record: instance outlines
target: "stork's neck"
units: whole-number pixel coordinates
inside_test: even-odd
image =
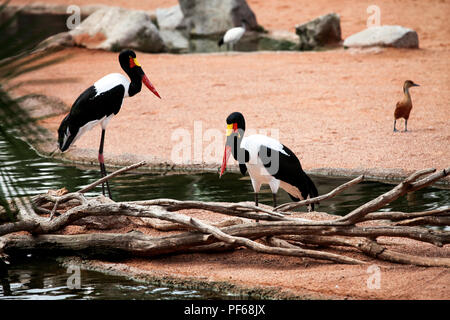
[[[142,77],[141,77],[138,75],[132,75],[128,74],[131,81],[130,84],[128,91],[128,95],[131,97],[140,92],[142,87]]]
[[[240,135],[237,135],[233,137],[234,141],[233,146],[231,151],[234,159],[240,163],[241,164],[245,164],[243,163],[248,162],[249,156],[248,151],[242,148],[241,147],[241,143],[243,138],[244,132],[245,131],[240,131]]]

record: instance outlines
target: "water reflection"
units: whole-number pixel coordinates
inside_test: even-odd
[[[68,279],[71,274],[67,270],[54,260],[46,257],[32,256],[34,257],[16,257],[12,262],[7,276],[1,276],[0,300],[44,300],[83,299],[87,300],[94,299],[124,299],[128,300],[161,299],[167,300],[174,299],[188,299],[192,300],[199,299],[238,299],[246,297],[207,290],[190,290],[162,287],[130,280],[123,277],[108,275],[99,272],[84,270],[80,272],[81,288],[71,288],[68,284]]]

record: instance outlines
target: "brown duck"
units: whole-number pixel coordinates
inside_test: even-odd
[[[410,87],[419,86],[419,85],[410,80],[406,80],[404,83],[403,88],[404,96],[402,100],[397,102],[394,114],[394,132],[398,131],[396,128],[396,123],[397,119],[402,118],[406,119],[405,120],[405,133],[407,130],[407,123],[412,107],[412,102],[409,90]]]

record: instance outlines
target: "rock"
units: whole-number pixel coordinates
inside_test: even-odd
[[[158,30],[151,20],[150,16],[145,11],[131,10],[127,10],[116,7],[110,7],[97,10],[88,17],[77,27],[69,32],[76,44],[82,46],[92,49],[100,49],[112,51],[119,51],[125,48],[130,48],[145,52],[161,52],[165,50],[164,42],[160,36]]]
[[[183,35],[183,33],[177,30],[163,29],[162,28],[159,32],[162,39],[166,47],[168,52],[175,53],[185,53],[189,52],[189,42],[187,38]]]
[[[175,6],[161,9],[161,8],[156,9],[155,13],[156,17],[157,24],[159,29],[176,29],[183,19],[183,13],[179,5]]]
[[[175,29],[179,26],[183,19],[183,14],[181,10],[179,5],[171,7],[162,9],[158,8],[155,12],[156,18],[156,22],[159,28],[160,35],[163,40],[166,47],[169,52],[176,53],[185,53],[189,51],[189,42],[187,38],[183,33]]]
[[[296,25],[296,33],[300,38],[299,50],[310,50],[339,43],[341,40],[341,36],[340,17],[335,13],[329,13],[331,14],[324,15],[304,24]]]
[[[418,48],[419,44],[418,35],[414,30],[400,26],[386,26],[379,26],[371,27],[353,35],[352,35],[345,39],[344,43],[344,47],[369,47],[376,46],[402,48]]]
[[[222,34],[232,27],[241,25],[243,19],[247,20],[249,29],[256,30],[260,28],[257,23],[255,15],[245,0],[179,0],[181,10],[184,16],[182,21],[178,28],[186,30],[188,34],[196,36],[206,36]]]

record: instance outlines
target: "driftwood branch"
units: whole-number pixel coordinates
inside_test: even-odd
[[[363,181],[365,176],[362,175],[334,189],[328,193],[317,197],[304,200],[300,201],[283,204],[275,208],[275,210],[284,211],[293,210],[302,206],[306,206],[314,203],[318,203],[327,199],[334,197],[345,190],[354,185]]]
[[[355,223],[361,220],[366,215],[379,209],[389,203],[410,192],[418,190],[432,184],[442,178],[447,176],[450,172],[450,167],[435,173],[436,169],[426,169],[415,172],[401,183],[390,191],[385,193],[354,210],[345,216],[337,220],[350,224]],[[430,174],[428,176],[418,181],[415,180],[427,174]]]
[[[360,176],[319,197],[282,205],[274,209],[265,205],[257,207],[248,203],[226,203],[161,199],[117,203],[102,196],[87,198],[83,193],[119,174],[137,168],[145,163],[142,162],[119,170],[74,193],[56,192],[16,201],[17,221],[0,224],[0,254],[24,250],[53,251],[74,253],[83,252],[93,255],[111,256],[118,255],[149,256],[178,253],[231,251],[238,247],[243,247],[260,253],[310,258],[337,263],[362,264],[364,260],[349,256],[347,251],[337,253],[325,251],[327,247],[348,247],[367,257],[399,263],[413,264],[423,266],[450,266],[449,258],[420,257],[397,252],[377,242],[377,237],[407,238],[441,247],[450,242],[450,231],[438,230],[423,227],[427,225],[448,225],[450,218],[449,207],[423,212],[375,212],[380,208],[401,196],[429,185],[449,174],[449,169],[436,172],[432,169],[418,171],[393,188],[342,217],[331,216],[325,220],[313,220],[300,218],[286,211],[305,205],[329,199],[364,179]],[[178,233],[159,236],[149,236],[139,232],[121,233],[93,233],[72,235],[54,234],[73,224],[83,225],[84,219],[111,219],[117,217],[129,217],[137,227],[156,228],[159,232],[174,231]],[[199,212],[199,210],[233,216],[214,223],[189,216],[189,212]],[[27,231],[32,235],[14,234],[19,231]],[[53,219],[41,216],[37,213],[49,214]],[[358,225],[369,220],[369,225]],[[62,213],[55,217],[56,212]]]
[[[145,165],[146,163],[145,161],[141,161],[141,162],[122,168],[104,177],[103,177],[95,182],[79,190],[78,189],[78,193],[84,193],[89,191],[96,187],[96,186],[101,184],[112,178],[121,174],[128,171],[133,170],[137,168]]]
[[[320,236],[312,235],[305,236],[301,235],[290,235],[280,240],[290,243],[283,239],[298,241],[305,244],[312,244],[324,246],[347,246],[355,248],[362,252],[368,256],[375,258],[397,263],[406,264],[411,264],[421,266],[430,267],[432,266],[437,267],[441,266],[446,267],[450,267],[450,258],[432,257],[423,257],[396,252],[385,247],[374,241],[364,238],[353,238]]]

